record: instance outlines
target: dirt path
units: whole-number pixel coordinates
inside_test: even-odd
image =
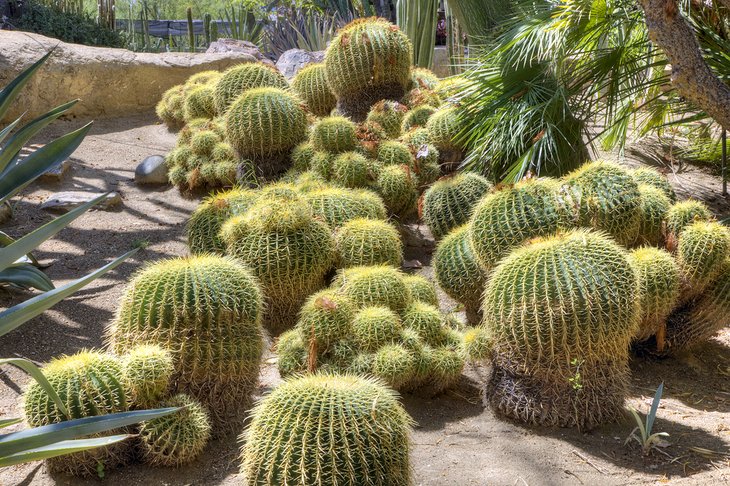
[[[413,463],[416,485],[510,485],[730,484],[730,331],[726,331],[696,356],[660,361],[637,359],[632,363],[633,375],[629,404],[645,412],[657,385],[664,380],[666,389],[655,430],[670,432],[670,447],[644,458],[635,444],[623,445],[633,426],[630,421],[584,434],[568,429],[529,429],[498,418],[482,404],[481,387],[489,369],[469,369],[456,389],[434,398],[405,395],[404,404],[418,423],[413,435]],[[74,156],[73,168],[61,184],[39,183],[30,187],[16,209],[16,218],[1,228],[16,237],[52,218],[34,207],[48,194],[61,190],[119,190],[124,202],[119,210],[89,212],[40,248],[37,256],[54,264],[47,270],[57,285],[84,274],[146,240],[149,247],[111,274],[0,340],[0,357],[23,356],[42,363],[57,355],[102,345],[102,331],[113,315],[126,279],[145,262],[185,254],[184,223],[197,202],[182,198],[175,189],[141,189],[132,182],[134,167],[144,156],[166,152],[176,139],[150,117],[100,121]],[[106,483],[132,485],[239,485],[237,439],[232,437],[213,443],[197,463],[175,470],[134,466],[107,474]],[[50,476],[41,463],[0,469],[0,485],[97,485],[99,481]],[[18,398],[28,379],[21,373],[10,368],[0,375],[0,416],[18,416]],[[709,195],[707,189],[718,188],[717,179],[690,167],[670,180],[695,192]],[[279,379],[274,362],[270,357],[262,371],[260,395],[275,386]],[[427,264],[420,272],[430,275],[429,254],[412,247],[408,256]],[[20,301],[28,296],[0,291],[0,308]],[[730,216],[730,207],[722,198],[709,201],[719,213]],[[57,134],[81,124],[77,122],[61,122],[55,129]]]

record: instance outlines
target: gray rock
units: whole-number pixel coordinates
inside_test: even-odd
[[[168,184],[168,168],[165,162],[165,158],[160,155],[153,155],[144,159],[135,169],[135,182],[139,184]]]
[[[403,243],[405,247],[420,248],[435,248],[435,243],[434,239],[426,225],[421,225],[414,223],[410,223],[408,224],[402,224],[398,226],[401,233]]]
[[[288,79],[292,78],[304,67],[310,64],[323,62],[324,58],[324,51],[318,51],[312,52],[300,49],[291,49],[286,51],[281,55],[276,64],[277,69]]]
[[[67,191],[53,194],[46,199],[41,205],[41,209],[45,209],[50,211],[67,212],[104,194],[98,193],[75,191]],[[119,205],[122,201],[120,194],[117,192],[110,192],[106,198],[94,206],[95,209],[108,209]]]
[[[66,159],[55,167],[50,169],[45,172],[40,176],[40,180],[44,181],[59,182],[61,181],[66,173],[71,167],[71,163],[70,159]]]
[[[206,51],[206,54],[221,53],[242,53],[251,56],[257,60],[273,65],[273,63],[261,53],[258,47],[254,44],[248,41],[229,38],[219,38],[219,39],[211,43]]]

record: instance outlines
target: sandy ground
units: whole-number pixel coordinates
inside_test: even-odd
[[[665,393],[654,430],[668,432],[670,446],[644,457],[635,443],[624,444],[634,425],[629,421],[583,434],[573,429],[528,429],[499,418],[483,405],[481,387],[490,370],[469,367],[457,388],[437,397],[403,396],[405,406],[418,423],[413,434],[412,459],[416,485],[510,485],[730,484],[730,330],[725,331],[702,351],[679,359],[657,361],[634,358],[629,404],[645,413],[658,383],[665,381]],[[57,355],[102,345],[103,331],[113,315],[124,284],[132,272],[148,261],[185,254],[184,224],[197,201],[183,199],[174,188],[141,188],[132,182],[135,165],[147,155],[166,153],[176,139],[149,116],[98,122],[73,158],[73,167],[62,183],[34,183],[16,204],[16,218],[0,228],[14,236],[22,235],[53,217],[35,207],[49,194],[61,190],[113,190],[122,193],[123,204],[118,210],[89,212],[42,246],[36,254],[51,265],[47,271],[57,285],[87,273],[145,240],[150,246],[113,272],[0,340],[0,357],[20,356],[42,363]],[[237,473],[239,445],[236,436],[212,443],[199,461],[181,469],[157,469],[139,465],[107,473],[105,483],[132,485],[229,485],[242,483]],[[686,167],[669,177],[684,196],[704,197],[724,217],[730,215],[728,202],[718,196],[719,180],[696,169]],[[0,469],[0,485],[98,484],[99,479],[85,480],[50,475],[42,463]],[[4,369],[0,376],[0,417],[19,416],[18,398],[29,379],[16,369]],[[267,392],[280,380],[272,356],[263,368],[259,395]],[[411,247],[407,259],[417,258],[426,265],[419,271],[431,275],[428,252]],[[0,291],[0,308],[19,302],[30,295]],[[78,121],[63,121],[52,128],[56,135],[80,125]],[[445,299],[443,306],[453,305]]]

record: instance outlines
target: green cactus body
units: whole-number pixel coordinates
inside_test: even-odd
[[[352,329],[352,323],[355,313],[355,306],[349,298],[332,290],[324,290],[310,296],[303,306],[299,314],[299,319],[296,326],[306,342],[316,346],[317,353],[322,354],[329,350],[338,341],[350,336]]]
[[[465,358],[459,351],[446,347],[441,346],[433,348],[430,353],[429,360],[429,365],[428,386],[435,392],[440,392],[453,386],[459,380],[465,365]]]
[[[666,177],[654,169],[647,167],[643,167],[631,171],[631,175],[636,182],[640,185],[644,184],[652,186],[660,190],[665,194],[672,204],[676,202],[677,198],[674,190]]]
[[[437,108],[429,105],[421,105],[410,110],[404,117],[401,128],[402,132],[405,133],[417,128],[426,128],[428,121],[433,114],[437,112]]]
[[[186,93],[184,104],[184,119],[187,121],[198,118],[204,118],[213,119],[216,114],[213,99],[214,90],[212,86],[204,85],[193,88]]]
[[[239,165],[233,162],[215,162],[216,185],[224,187],[233,187],[239,180]]]
[[[354,150],[357,147],[356,126],[352,121],[347,118],[339,116],[334,116],[320,119],[312,126],[310,140],[315,150],[325,152],[334,155]]]
[[[419,87],[431,90],[436,90],[441,81],[431,70],[421,67],[412,67],[411,72],[412,87]]]
[[[305,371],[307,365],[308,351],[301,333],[299,329],[292,329],[280,335],[276,343],[276,351],[278,358],[278,367],[280,375],[284,377]]]
[[[143,344],[130,350],[122,359],[124,380],[131,394],[131,407],[139,409],[151,409],[156,407],[161,399],[165,397],[175,370],[173,355],[167,350],[157,345]]]
[[[378,306],[372,307],[364,307],[355,314],[352,324],[353,337],[357,345],[363,350],[367,352],[374,352],[386,345],[397,342],[403,330],[403,326],[401,320],[395,312],[386,307]]]
[[[188,246],[193,256],[208,253],[224,254],[225,250],[225,244],[220,238],[219,233],[224,223],[233,216],[241,214],[254,204],[258,196],[255,191],[244,189],[237,188],[209,196],[202,203],[193,213],[187,225],[187,232]]]
[[[211,160],[218,163],[227,162],[237,162],[237,157],[235,151],[231,145],[225,142],[218,142],[213,148],[210,156]]]
[[[380,166],[378,162],[367,159],[365,156],[357,152],[346,152],[335,157],[332,163],[331,180],[337,184],[349,188],[366,188],[372,186],[376,180],[379,173]]]
[[[384,265],[379,266],[355,267],[341,271],[333,283],[333,287],[338,289],[353,300],[357,307],[374,306],[383,306],[389,308],[395,312],[399,313],[406,309],[413,299],[403,279],[404,275],[400,270]]]
[[[382,201],[374,192],[367,190],[354,190],[338,188],[328,188],[306,193],[304,197],[315,215],[323,220],[334,230],[339,228],[346,223],[355,219],[363,218],[385,220],[387,215]]]
[[[440,151],[457,151],[463,148],[456,140],[456,139],[462,128],[457,108],[452,106],[448,106],[437,111],[429,117],[426,126],[430,140]]]
[[[495,410],[520,421],[547,426],[576,426],[585,430],[622,418],[626,387],[629,375],[628,362],[629,341],[635,335],[639,314],[636,278],[623,249],[607,237],[588,230],[577,230],[535,242],[512,252],[494,271],[484,294],[484,324],[493,343],[492,364],[495,370],[485,393]]]
[[[441,98],[437,92],[427,88],[417,87],[407,92],[401,100],[402,103],[411,109],[417,108],[421,106],[429,106],[437,108],[441,106],[442,102]]]
[[[483,362],[490,358],[491,354],[491,340],[488,332],[483,326],[478,326],[465,329],[463,333],[463,351],[465,359],[470,362]]]
[[[681,232],[688,226],[696,221],[712,221],[713,215],[709,208],[702,202],[694,200],[687,200],[673,204],[669,209],[666,216],[666,230],[667,238],[670,243],[676,244],[678,238]]]
[[[302,193],[307,193],[325,189],[330,187],[324,178],[319,174],[313,171],[307,171],[300,174],[294,179],[294,183],[297,189]]]
[[[687,226],[680,234],[677,252],[677,260],[682,280],[683,293],[682,297],[683,301],[699,295],[710,285],[723,269],[725,260],[730,252],[730,234],[725,226],[716,222],[707,222],[697,221]]]
[[[335,244],[338,260],[337,268],[345,268],[361,266],[368,266],[384,264],[399,267],[403,256],[403,248],[399,232],[392,224],[381,220],[358,218],[345,223],[335,234]]]
[[[471,248],[479,264],[486,270],[493,268],[499,260],[525,241],[537,237],[552,234],[570,223],[570,211],[558,194],[560,183],[553,179],[546,178],[523,181],[510,188],[506,188],[492,193],[483,198],[474,208],[469,231]]]
[[[322,117],[328,116],[335,107],[337,100],[327,84],[326,75],[326,69],[323,63],[311,64],[305,67],[296,74],[291,83],[292,88],[298,95],[305,102],[311,113],[317,116]]]
[[[297,312],[308,295],[324,286],[324,276],[331,267],[334,257],[334,244],[328,224],[313,216],[310,209],[299,197],[271,196],[262,197],[245,214],[231,218],[222,226],[221,237],[227,247],[227,253],[249,266],[261,283],[268,302],[265,324],[275,335],[294,326]]]
[[[192,135],[190,145],[193,154],[199,156],[210,157],[214,148],[222,140],[213,131],[207,130],[202,130]]]
[[[680,288],[680,282],[679,269],[675,260],[667,251],[650,247],[642,247],[629,252],[629,261],[636,275],[640,304],[640,324],[634,339],[638,341],[644,341],[657,333],[661,327],[666,325],[667,318],[678,303]]]
[[[367,116],[367,121],[371,123],[377,123],[385,132],[388,138],[394,139],[400,136],[401,132],[401,126],[408,111],[407,107],[395,101],[382,100],[373,106]]]
[[[372,374],[381,379],[392,388],[398,390],[410,382],[413,378],[416,372],[416,360],[414,354],[400,344],[390,344],[382,347],[375,353],[372,364]]]
[[[445,338],[445,330],[443,326],[443,318],[438,308],[432,305],[416,301],[409,305],[403,313],[403,323],[406,328],[411,329],[418,333],[423,342],[432,346],[438,346],[444,344]]]
[[[180,258],[161,261],[148,266],[136,274],[123,295],[118,313],[107,333],[107,341],[111,349],[118,353],[124,353],[141,344],[156,344],[171,351],[175,362],[174,391],[183,391],[202,401],[209,409],[216,432],[234,428],[240,419],[241,405],[247,401],[258,380],[260,362],[263,351],[261,321],[263,298],[258,282],[251,272],[238,261],[228,257],[206,255],[194,257]]]
[[[664,192],[656,187],[646,184],[639,184],[639,190],[641,197],[641,217],[639,231],[639,242],[646,244],[657,246],[661,246],[664,240],[665,222],[666,216],[671,206],[671,202]]]
[[[325,63],[328,84],[338,100],[337,110],[358,121],[364,120],[372,105],[382,99],[397,100],[404,95],[411,80],[410,65],[412,47],[408,37],[395,26],[384,19],[356,19],[341,29],[328,48],[325,55]]]
[[[280,166],[281,162],[278,158],[288,159],[289,152],[306,138],[307,120],[299,100],[287,92],[277,88],[259,88],[249,90],[234,101],[226,115],[226,133],[230,143],[238,152],[241,157],[250,159],[256,162],[259,173],[268,176],[282,171]]]
[[[400,142],[406,144],[410,148],[412,152],[419,150],[422,145],[430,144],[432,143],[428,129],[424,127],[425,128],[413,128],[407,131],[404,130],[404,134],[397,140]]]
[[[397,395],[378,380],[351,375],[317,374],[287,380],[259,403],[253,413],[253,419],[246,435],[242,455],[241,471],[245,484],[273,486],[304,484],[367,486],[408,486],[412,483],[409,459],[409,434],[413,422],[399,402]]]
[[[315,154],[314,146],[309,142],[303,142],[294,148],[291,153],[292,169],[299,172],[305,172],[311,168],[311,161]]]
[[[310,167],[311,171],[319,175],[324,181],[331,179],[333,175],[334,162],[334,158],[330,153],[322,151],[316,151],[310,160]]]
[[[116,357],[93,351],[82,351],[74,355],[54,358],[43,369],[43,373],[64,404],[70,415],[66,417],[53,400],[36,381],[32,381],[23,396],[23,408],[25,419],[31,427],[38,427],[61,422],[70,419],[78,419],[127,411],[130,403],[130,394],[123,377],[123,365]],[[48,466],[51,471],[64,473],[76,476],[91,476],[97,473],[98,464],[102,464],[107,470],[126,464],[130,459],[129,443],[124,442],[105,447],[49,459]]]
[[[396,165],[402,165],[413,169],[414,163],[414,157],[407,145],[397,141],[386,141],[379,145],[377,156],[377,160],[385,166]]]
[[[622,245],[627,246],[635,243],[638,237],[642,217],[641,206],[641,194],[637,184],[628,171],[613,163],[599,161],[586,164],[565,177],[564,192],[567,198],[571,198],[578,214],[578,226],[590,227],[606,232]]]
[[[182,166],[178,165],[173,167],[169,171],[168,176],[170,183],[176,186],[183,186],[187,181],[187,170]]]
[[[417,183],[415,175],[408,166],[391,165],[382,168],[378,177],[375,188],[377,193],[381,196],[390,214],[401,218],[405,218],[412,214],[416,209],[416,203],[418,198]]]
[[[144,461],[152,465],[159,466],[178,467],[189,463],[197,459],[206,446],[211,435],[211,427],[207,413],[203,405],[191,397],[184,394],[179,394],[162,403],[161,407],[185,407],[173,414],[142,423],[139,432],[141,447]]]
[[[488,180],[476,174],[468,173],[459,173],[452,177],[444,178],[438,181],[425,192],[423,200],[423,218],[434,237],[438,240],[447,235],[451,230],[468,222],[474,207],[492,187]]]
[[[185,112],[184,108],[185,100],[185,87],[182,85],[176,85],[166,91],[156,106],[156,115],[171,129],[180,129],[185,122]]]
[[[420,147],[415,154],[415,160],[414,171],[416,175],[417,185],[421,188],[426,188],[438,180],[442,176],[439,160],[440,153],[433,145],[428,144]]]
[[[439,303],[436,291],[434,284],[424,277],[420,275],[406,275],[403,279],[407,286],[413,300],[438,307]]]
[[[247,63],[232,67],[225,71],[216,84],[214,94],[214,105],[217,113],[221,115],[225,114],[236,99],[246,92],[252,89],[269,87],[274,88],[278,88],[283,90],[288,89],[288,84],[285,78],[279,71],[272,67],[262,63]]]

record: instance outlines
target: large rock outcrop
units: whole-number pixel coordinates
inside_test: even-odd
[[[122,116],[151,111],[167,89],[183,82],[192,74],[209,69],[222,70],[241,62],[255,62],[255,58],[249,54],[240,52],[230,52],[210,54],[170,53],[137,53],[123,49],[103,48],[64,43],[51,38],[25,32],[1,30],[0,35],[0,87],[7,85],[18,73],[44,55],[47,51],[56,46],[54,54],[30,81],[11,108],[4,122],[13,119],[27,111],[26,119],[33,118],[63,103],[78,98],[82,101],[75,105],[70,114],[81,117],[101,117]]]

